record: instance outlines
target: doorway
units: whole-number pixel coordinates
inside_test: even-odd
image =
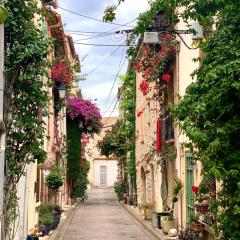
[[[100,166],[100,186],[103,187],[107,186],[107,166]]]

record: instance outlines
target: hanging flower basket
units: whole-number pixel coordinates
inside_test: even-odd
[[[53,81],[66,84],[71,80],[72,76],[72,72],[68,66],[67,66],[63,63],[56,63],[56,64],[52,66],[51,70],[51,74]]]
[[[6,8],[2,5],[0,5],[0,24],[4,23],[5,21],[9,16],[9,14]]]

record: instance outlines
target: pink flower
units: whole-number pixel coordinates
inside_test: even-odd
[[[33,82],[32,80],[28,80],[27,82],[30,86]]]

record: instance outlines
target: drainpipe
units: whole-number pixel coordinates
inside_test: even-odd
[[[4,89],[4,40],[4,24],[0,24],[0,239],[3,239],[2,233],[3,235],[2,225],[3,221],[2,217],[3,203],[3,194],[4,176],[5,156],[5,140],[6,136],[5,132],[5,126],[3,118],[3,109]],[[3,4],[3,0],[0,0],[0,4]]]

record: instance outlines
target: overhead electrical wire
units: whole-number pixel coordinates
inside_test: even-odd
[[[70,13],[74,14],[75,15],[76,15],[89,19],[103,23],[108,24],[120,26],[123,26],[123,24],[110,22],[104,22],[103,20],[94,18],[89,16],[84,15],[80,13],[67,9],[66,9],[62,7],[58,6],[58,8]],[[126,26],[125,23],[124,25]],[[130,27],[132,27],[131,25]]]
[[[123,64],[122,62],[123,56],[124,58],[125,48],[123,48],[123,49],[120,61],[118,67],[117,74],[116,72],[115,78],[109,93],[104,104],[104,105],[103,109],[105,110],[109,110],[107,109],[106,108],[108,103],[110,99],[111,94],[118,78],[119,74],[123,67],[126,61],[126,57],[125,60],[124,59]]]
[[[121,46],[119,46],[115,49],[114,50],[109,56],[104,59],[102,59],[104,60],[99,63],[101,64],[99,64],[95,67],[89,72],[86,74],[88,76],[94,72],[101,66],[102,66],[103,62],[104,63],[112,56],[117,52],[117,50],[121,48]]]

